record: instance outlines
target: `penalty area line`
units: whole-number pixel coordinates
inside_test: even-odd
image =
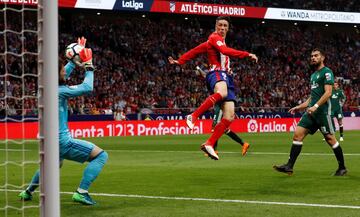
[[[153,199],[168,200],[191,201],[200,201],[211,202],[234,203],[251,204],[272,205],[276,205],[295,206],[310,207],[329,208],[333,208],[354,209],[360,209],[360,206],[345,205],[327,204],[299,203],[301,202],[284,202],[262,201],[245,200],[233,199],[221,199],[201,198],[183,197],[179,197],[157,196],[140,195],[122,194],[99,193],[98,193],[89,193],[94,196],[105,197],[111,197],[130,198]],[[21,190],[0,189],[3,193],[5,191],[12,192],[21,192]],[[67,195],[71,195],[75,192],[61,192],[59,193]]]

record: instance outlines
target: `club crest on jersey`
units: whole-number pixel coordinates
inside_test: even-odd
[[[219,46],[223,46],[225,44],[221,41],[217,41],[216,44]]]
[[[170,10],[173,14],[175,12],[176,8],[176,3],[172,1],[170,1]]]
[[[331,80],[331,76],[332,77],[330,73],[325,73],[326,80],[329,80],[327,81]]]

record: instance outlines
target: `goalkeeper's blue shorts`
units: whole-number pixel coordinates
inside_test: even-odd
[[[214,70],[216,71],[210,71],[206,76],[207,87],[211,94],[213,94],[216,83],[220,81],[225,81],[227,85],[227,89],[228,93],[227,97],[222,101],[232,101],[236,102],[235,91],[233,79],[232,75],[227,74],[226,71],[218,71]]]
[[[60,144],[60,160],[66,159],[82,163],[88,160],[93,149],[95,145],[93,143],[83,140],[75,139],[71,138],[69,141],[63,144]]]

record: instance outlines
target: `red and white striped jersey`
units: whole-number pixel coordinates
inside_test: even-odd
[[[244,58],[249,56],[249,53],[245,51],[242,51],[227,47],[224,38],[219,34],[215,32],[209,36],[208,41],[201,44],[182,55],[178,60],[179,64],[183,64],[199,55],[203,53],[207,53],[209,66],[210,66],[209,70],[211,71],[215,70],[230,71],[230,57],[237,58]]]

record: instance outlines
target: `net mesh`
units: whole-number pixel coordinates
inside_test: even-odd
[[[39,216],[39,202],[37,198],[30,202],[21,202],[18,197],[18,194],[27,187],[35,170],[39,167],[39,141],[30,135],[37,126],[38,119],[38,80],[37,61],[38,57],[37,42],[37,8],[30,5],[11,5],[2,3],[0,13],[0,115],[0,204],[0,216]],[[28,127],[29,122],[36,123]]]

